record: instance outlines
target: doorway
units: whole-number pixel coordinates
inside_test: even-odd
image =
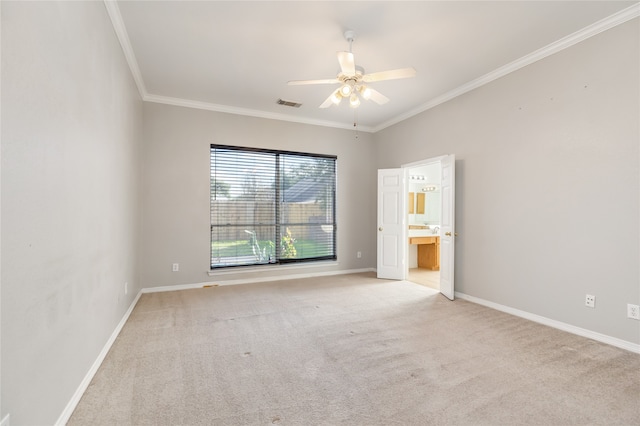
[[[408,234],[406,251],[407,255],[407,269],[406,274],[407,280],[440,291],[440,253],[441,201],[441,164],[439,160],[432,159],[413,163],[404,166],[407,192],[407,212]]]
[[[377,237],[377,277],[382,279],[405,280],[408,275],[409,263],[406,255],[408,245],[417,245],[418,259],[423,258],[433,269],[434,261],[439,268],[439,292],[452,301],[455,297],[454,282],[455,258],[454,224],[455,220],[455,154],[450,154],[435,158],[405,165],[396,169],[378,169],[378,180],[377,215],[378,222]],[[408,183],[411,179],[409,169],[430,163],[439,163],[441,168],[439,187],[441,206],[439,224],[432,223],[427,226],[416,224],[419,228],[408,229],[409,196]],[[418,197],[415,193],[414,206],[426,199],[426,195]],[[437,192],[435,188],[419,187],[421,192]],[[418,216],[414,220],[431,221],[430,217],[422,218]],[[419,205],[420,211],[427,212],[426,200],[424,206]],[[413,236],[407,237],[410,231]],[[427,183],[426,175],[423,183]]]

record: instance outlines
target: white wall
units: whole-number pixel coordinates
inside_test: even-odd
[[[375,196],[370,192],[376,181],[375,161],[371,135],[344,130],[149,103],[144,105],[145,162],[142,193],[143,199],[143,213],[141,263],[141,278],[144,287],[153,287],[246,279],[280,275],[341,271],[375,267]],[[309,268],[265,266],[248,273],[245,268],[233,268],[234,273],[208,277],[210,265],[210,208],[209,184],[210,168],[209,151],[211,143],[337,155],[337,183],[338,265],[307,267]],[[180,272],[172,272],[172,263],[180,263]],[[362,259],[356,259],[356,251],[362,251]]]
[[[139,150],[142,128],[142,103],[102,2],[2,2],[2,9],[2,240],[2,330],[2,409],[0,419],[10,412],[12,424],[53,424],[61,414],[140,288],[137,271]],[[124,282],[129,282],[129,294],[124,294]]]
[[[374,135],[341,130],[155,104],[142,105],[102,2],[2,2],[1,253],[1,419],[10,412],[12,424],[50,424],[55,422],[140,288],[303,273],[353,270],[375,267],[376,170],[449,153],[457,155],[457,291],[640,344],[640,323],[624,318],[625,303],[640,303],[639,248],[639,67],[638,20],[632,21]],[[209,277],[209,144],[213,143],[322,153],[338,155],[338,265],[298,269],[269,269]],[[584,293],[597,295],[596,310],[584,308]],[[181,272],[171,273],[171,263],[181,263]],[[129,294],[124,294],[124,282],[129,282]]]
[[[640,343],[640,322],[626,318],[626,303],[640,303],[639,250],[639,209],[640,71],[639,20],[635,19],[412,118],[375,134],[378,168],[392,167],[448,153],[456,154],[456,232],[456,290],[472,296],[634,343]],[[596,295],[596,309],[585,308],[584,303],[586,293]]]

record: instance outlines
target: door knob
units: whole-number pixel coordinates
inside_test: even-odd
[[[445,232],[445,236],[451,236],[452,235],[451,232]]]
[[[383,228],[381,227],[377,228],[380,230],[378,231],[383,231]]]

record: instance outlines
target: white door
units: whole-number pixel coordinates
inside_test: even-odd
[[[441,158],[441,203],[442,201],[440,236],[440,292],[450,300],[454,300],[454,256],[455,234],[454,230],[455,208],[455,155],[448,155]]]
[[[377,216],[378,220],[377,243],[377,278],[404,280],[406,267],[404,263],[406,242],[405,231],[405,194],[404,169],[380,169],[378,173],[378,201]]]

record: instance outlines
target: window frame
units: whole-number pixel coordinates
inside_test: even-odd
[[[210,202],[210,242],[209,246],[210,258],[210,271],[218,271],[231,268],[253,267],[301,263],[310,263],[324,261],[337,261],[337,234],[338,230],[337,215],[337,156],[333,155],[250,147],[219,144],[212,144],[210,146],[210,188],[209,192]],[[252,152],[262,154],[271,154],[275,156],[274,184],[274,212],[275,222],[274,227],[275,259],[266,263],[231,264],[215,266],[213,261],[214,257],[213,245],[215,241],[213,237],[214,227],[220,228],[228,226],[238,226],[229,224],[221,225],[214,225],[212,219],[214,212],[214,186],[213,175],[214,166],[213,159],[215,149],[230,151],[245,152]],[[281,258],[281,241],[283,230],[290,226],[304,226],[308,223],[283,223],[281,216],[281,207],[285,202],[283,198],[283,167],[280,160],[281,156],[289,156],[306,157],[327,160],[332,160],[333,172],[331,179],[332,188],[331,195],[332,241],[330,246],[333,254],[305,258]],[[256,223],[252,225],[262,225]]]

